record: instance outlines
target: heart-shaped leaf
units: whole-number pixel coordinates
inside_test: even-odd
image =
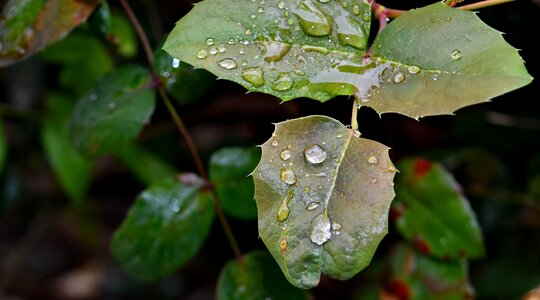
[[[404,160],[399,166],[401,173],[396,184],[397,196],[392,207],[392,215],[395,219],[399,232],[420,251],[427,255],[431,255],[442,259],[475,258],[481,257],[484,253],[482,234],[473,212],[467,200],[463,195],[460,187],[452,176],[440,165],[421,158]]]
[[[103,153],[119,150],[133,141],[139,133],[142,128],[149,120],[155,105],[155,95],[154,90],[150,88],[151,75],[145,68],[135,65],[128,65],[114,70],[102,78],[94,89],[90,91],[79,100],[74,110],[71,122],[70,137],[75,146],[83,153],[89,156],[96,156]]]
[[[254,172],[255,194],[259,217],[259,234],[291,283],[297,287],[308,288],[317,286],[321,272],[333,278],[344,280],[352,277],[368,265],[379,243],[387,232],[387,220],[390,204],[394,196],[393,178],[396,171],[388,156],[388,148],[377,142],[357,137],[355,132],[334,119],[323,116],[312,116],[278,123],[272,138],[262,145],[262,158]]]
[[[144,191],[139,195],[124,221],[113,237],[111,251],[126,272],[135,278],[142,280],[152,280],[173,272],[194,256],[205,240],[209,232],[214,216],[210,194],[200,190],[204,182],[200,179],[194,179],[189,185],[177,182],[169,182],[155,185]]]
[[[28,57],[44,48],[48,45],[56,41],[61,39],[75,27],[86,20],[100,0],[28,0],[24,1],[18,0],[10,0],[5,5],[0,17],[0,67],[6,66]]]
[[[241,300],[264,299],[296,300],[307,299],[305,292],[290,285],[285,279],[272,258],[268,253],[260,251],[249,253],[243,256],[241,260],[230,261],[225,265],[220,274],[217,286],[217,300]]]

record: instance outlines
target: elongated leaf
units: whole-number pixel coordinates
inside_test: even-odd
[[[254,219],[257,215],[257,211],[254,199],[254,192],[253,181],[248,176],[256,166],[260,158],[260,153],[256,149],[240,148],[222,148],[213,154],[210,159],[209,170],[210,178],[219,196],[224,211],[228,214],[235,217],[243,219]]]
[[[181,267],[186,262],[193,257],[205,240],[209,232],[214,216],[211,199],[208,193],[201,191],[202,179],[189,185],[176,182],[172,182],[155,185],[144,191],[139,195],[124,221],[113,237],[111,251],[126,272],[135,278],[142,280],[153,280],[170,273]]]
[[[273,259],[267,252],[258,251],[248,253],[242,257],[242,261],[234,260],[228,262],[221,271],[217,286],[217,300],[237,300],[270,299],[295,300],[307,299],[305,292],[290,285],[283,276]]]
[[[353,132],[337,121],[326,116],[310,116],[277,124],[273,137],[262,145],[262,158],[254,172],[255,194],[259,217],[259,232],[262,239],[282,269],[288,280],[297,287],[308,288],[317,286],[321,272],[333,278],[344,280],[352,277],[368,265],[379,243],[387,231],[387,220],[390,203],[394,196],[392,181],[396,170],[389,159],[387,147],[374,141],[356,137]]]
[[[115,153],[118,157],[133,173],[140,181],[148,185],[157,184],[161,182],[173,180],[178,172],[171,166],[154,154],[136,145],[128,145]]]
[[[105,37],[110,33],[111,29],[111,10],[109,5],[106,0],[102,0],[91,15],[88,20],[89,28],[94,32],[98,33],[100,36]]]
[[[116,46],[118,53],[127,58],[132,58],[136,55],[138,50],[137,46],[137,39],[136,34],[133,27],[128,19],[125,15],[113,12],[111,15],[110,23],[110,33],[106,37],[106,39]]]
[[[83,153],[90,156],[95,156],[107,152],[111,152],[120,149],[134,140],[142,128],[144,124],[148,122],[155,106],[155,93],[149,86],[151,79],[149,72],[145,68],[135,65],[130,65],[116,69],[102,78],[94,89],[83,96],[78,102],[74,110],[71,121],[70,136],[75,146]]]
[[[75,27],[86,20],[94,8],[101,1],[97,0],[9,0],[4,7],[0,19],[0,67],[6,66],[28,57],[44,48],[48,45],[56,41],[61,39]]]
[[[43,146],[49,162],[59,182],[71,200],[79,202],[83,199],[90,183],[92,166],[91,162],[80,154],[69,141],[68,130],[71,113],[74,105],[72,99],[59,95],[52,95],[47,98],[47,116],[42,127],[41,138]]]
[[[367,45],[371,16],[370,4],[364,0],[342,1],[305,1],[293,0],[247,1],[239,5],[232,5],[228,0],[206,0],[196,4],[190,13],[178,22],[165,43],[164,48],[171,55],[196,67],[205,68],[219,77],[237,82],[250,90],[272,94],[284,100],[305,96],[323,101],[338,95],[351,95],[355,87],[341,80],[335,81],[327,76],[327,69],[335,64],[339,65],[346,61],[352,64],[360,64]]]
[[[0,121],[0,173],[3,169],[6,157],[7,151],[7,143],[5,134],[3,126],[3,125]]]
[[[468,269],[466,261],[441,261],[421,254],[406,245],[399,244],[390,255],[390,271],[387,290],[398,299],[425,300],[434,300],[438,299],[449,300],[474,299],[474,291],[469,283],[468,274]]]
[[[419,250],[425,254],[446,259],[455,259],[464,257],[471,258],[481,257],[484,253],[483,239],[480,228],[466,198],[462,194],[461,189],[452,176],[442,166],[420,158],[404,160],[399,166],[401,173],[396,184],[397,196],[392,208],[393,214],[396,218],[397,227],[401,234]]]

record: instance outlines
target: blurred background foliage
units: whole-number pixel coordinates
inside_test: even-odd
[[[218,222],[213,223],[208,238],[196,256],[176,272],[155,282],[142,283],[128,277],[112,257],[109,250],[113,232],[118,228],[137,195],[157,179],[195,170],[194,163],[161,102],[157,102],[156,111],[134,145],[125,146],[122,152],[90,159],[83,156],[68,142],[68,128],[74,103],[113,68],[136,61],[144,65],[144,56],[133,29],[116,1],[110,1],[107,7],[99,6],[87,21],[61,41],[51,45],[38,55],[0,70],[0,298],[17,299],[56,299],[213,299],[220,270],[233,256]],[[492,102],[461,109],[455,116],[428,117],[418,121],[395,114],[385,114],[380,118],[372,109],[362,108],[359,113],[360,130],[364,136],[392,147],[391,156],[396,164],[407,157],[422,156],[440,163],[455,176],[476,215],[484,236],[486,256],[469,262],[468,273],[475,292],[465,285],[456,285],[464,292],[448,300],[474,296],[478,299],[519,299],[540,284],[540,107],[538,100],[539,84],[534,80],[530,85],[497,98]],[[216,185],[218,194],[250,195],[250,186],[233,189],[218,184],[230,180],[243,180],[241,167],[225,166],[239,171],[234,174],[223,172],[223,155],[235,155],[253,168],[260,155],[254,146],[265,141],[273,131],[272,123],[312,114],[326,114],[348,124],[351,99],[339,97],[325,103],[304,99],[281,103],[271,96],[255,93],[246,94],[243,88],[231,82],[217,81],[211,74],[174,60],[159,49],[169,30],[193,5],[188,1],[130,1],[155,49],[155,67],[191,133]],[[418,253],[399,242],[398,227],[392,223],[389,234],[383,241],[370,267],[350,280],[342,282],[322,276],[320,285],[309,293],[313,299],[407,299],[400,284],[413,284],[438,272],[437,262],[423,256],[414,261],[418,265],[429,266],[430,275],[400,267]],[[479,18],[504,34],[505,39],[520,52],[531,75],[538,79],[540,67],[540,47],[535,39],[540,3],[535,0],[521,0],[481,10]],[[244,252],[265,248],[258,236],[253,204],[247,203],[244,210],[234,210],[235,203],[222,203],[231,217],[232,228]],[[406,9],[427,5],[429,1],[387,1],[380,2],[387,7]],[[451,281],[467,270],[457,262],[443,277]],[[228,264],[229,272],[234,275],[234,266]],[[414,290],[419,296],[426,291]]]

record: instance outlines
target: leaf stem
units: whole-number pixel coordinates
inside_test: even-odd
[[[155,88],[156,88],[175,124],[185,142],[192,157],[193,158],[200,176],[208,182],[210,182],[209,178],[201,158],[190,134],[185,125],[168,96],[162,84],[158,84]],[[138,19],[128,3],[124,0],[119,0],[127,15],[135,29],[142,44],[150,70],[155,80],[157,77],[153,64],[153,56],[150,44],[146,35]],[[215,212],[227,237],[230,245],[237,259],[241,260],[242,255],[237,242],[229,224],[221,208],[219,198],[214,188],[210,184],[211,192],[211,196]]]
[[[356,97],[353,102],[352,109],[351,122],[351,126],[352,130],[358,130],[358,126],[357,113],[359,109],[359,107]]]

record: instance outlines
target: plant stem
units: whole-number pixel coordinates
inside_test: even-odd
[[[156,88],[175,124],[186,144],[191,155],[194,160],[200,176],[208,182],[210,181],[204,165],[191,136],[185,125],[168,96],[162,84],[158,84]],[[150,44],[146,35],[138,19],[129,5],[125,0],[119,0],[135,29],[143,46],[144,50],[150,70],[154,77],[154,79],[157,78],[153,65],[153,56]],[[215,212],[227,237],[234,254],[238,260],[241,260],[242,255],[237,242],[229,224],[221,208],[219,198],[212,185],[211,188],[211,196]]]
[[[484,0],[486,1],[482,1],[470,4],[457,7],[458,9],[465,10],[474,10],[487,7],[493,6],[510,2],[514,1],[516,0]]]
[[[357,111],[358,113],[359,107],[356,98],[355,98],[354,102],[353,100],[351,119],[351,126],[352,130],[358,130]]]

